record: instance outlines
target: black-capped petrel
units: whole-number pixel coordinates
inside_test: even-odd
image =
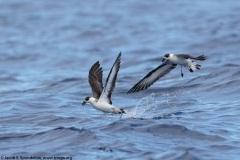
[[[126,93],[131,93],[136,92],[147,89],[149,87],[155,82],[159,79],[164,76],[168,73],[178,65],[180,65],[181,67],[181,75],[183,78],[182,66],[186,67],[191,72],[198,69],[202,66],[193,61],[193,59],[203,61],[207,58],[203,55],[196,57],[194,57],[190,55],[186,54],[165,54],[162,61],[163,63],[156,68],[150,72],[141,80]]]
[[[104,86],[103,88],[102,79],[102,66],[101,68],[98,60],[94,65],[93,65],[89,71],[89,83],[92,89],[92,91],[93,97],[86,97],[81,105],[85,105],[88,101],[95,109],[102,111],[104,114],[106,119],[107,112],[108,113],[117,114],[121,114],[121,116],[125,113],[124,109],[120,108],[118,108],[112,105],[111,96],[112,93],[115,87],[115,84],[120,66],[121,60],[121,52],[120,52],[117,58],[110,71]]]

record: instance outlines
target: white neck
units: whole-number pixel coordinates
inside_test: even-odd
[[[95,97],[90,97],[88,101],[90,103],[92,104],[90,105],[96,104],[96,103],[98,99],[94,98]]]

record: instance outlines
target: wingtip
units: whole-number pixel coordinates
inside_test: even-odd
[[[121,50],[118,56],[119,57],[121,57],[121,53],[122,55]]]
[[[200,56],[199,55],[198,60],[203,61],[207,59],[207,58],[204,54]]]
[[[131,88],[127,93],[127,94],[132,93],[134,93],[136,89],[135,87],[137,86],[135,86]]]
[[[121,62],[121,52],[120,52],[116,60],[117,62],[118,60],[120,64]]]
[[[136,88],[136,86],[134,86],[134,87],[130,89],[127,93],[127,94],[132,93],[138,92],[143,90],[145,89],[140,88]]]
[[[99,61],[98,61],[94,63],[90,69],[89,72],[91,72],[95,70],[100,67],[100,65]]]
[[[130,89],[127,93],[128,94],[133,92],[130,92]]]
[[[100,66],[100,61],[99,60],[92,66]]]
[[[204,60],[208,59],[206,58],[208,57],[203,54],[202,56],[204,57]]]

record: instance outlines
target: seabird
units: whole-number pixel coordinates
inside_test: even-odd
[[[87,96],[84,100],[82,104],[83,105],[84,105],[88,102],[96,109],[101,111],[103,112],[105,116],[104,117],[106,118],[107,113],[117,114],[121,114],[121,115],[120,119],[125,112],[123,108],[118,108],[112,105],[111,96],[112,93],[115,87],[115,84],[120,66],[121,60],[121,52],[120,52],[117,58],[110,71],[104,86],[103,88],[102,79],[102,67],[100,67],[100,64],[98,60],[94,65],[93,65],[89,71],[89,76],[88,76],[90,87],[91,85],[93,97],[91,97]]]
[[[149,87],[155,82],[159,79],[164,76],[168,73],[178,65],[180,65],[181,67],[181,75],[183,78],[182,66],[186,67],[191,72],[198,69],[202,66],[193,61],[193,59],[203,61],[207,58],[203,55],[196,57],[194,57],[190,55],[186,54],[165,54],[162,60],[163,63],[156,68],[150,72],[141,80],[126,93],[131,93],[136,92],[147,89]]]

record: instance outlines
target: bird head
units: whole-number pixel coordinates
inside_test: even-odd
[[[87,96],[82,103],[82,105],[84,105],[88,102],[89,102],[90,97],[88,96]]]
[[[170,55],[171,54],[165,54],[162,60],[162,62],[163,62],[168,59],[169,59]]]

